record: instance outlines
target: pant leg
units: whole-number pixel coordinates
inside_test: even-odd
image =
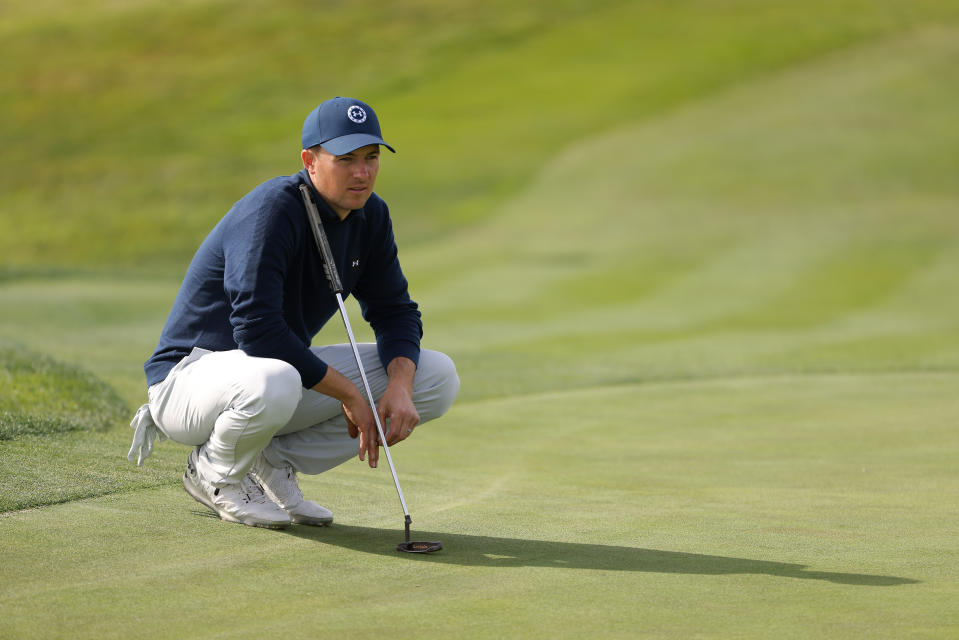
[[[338,400],[306,388],[296,410],[288,423],[280,430],[263,452],[267,460],[276,466],[290,464],[298,471],[309,474],[320,474],[358,455],[359,441],[349,437],[345,418]],[[452,359],[438,351],[422,350],[413,385],[413,401],[420,416],[421,424],[439,417],[449,409],[459,390],[459,380]],[[362,383],[350,344],[313,347],[314,352],[331,366],[352,381],[362,390]],[[379,401],[387,386],[388,376],[379,360],[375,344],[365,343],[358,346],[375,403]]]
[[[174,441],[193,446],[202,445],[197,464],[199,472],[215,485],[237,483],[244,477],[256,456],[270,441],[274,434],[289,421],[301,398],[302,386],[299,374],[291,365],[276,359],[250,357],[238,349],[233,351],[192,354],[174,368],[164,381],[149,388],[150,410],[160,430]]]

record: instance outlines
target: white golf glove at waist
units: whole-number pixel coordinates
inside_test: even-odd
[[[149,404],[143,404],[136,413],[130,424],[131,428],[135,430],[132,445],[127,457],[129,461],[137,460],[137,466],[142,466],[144,460],[151,455],[155,440],[163,441],[166,437],[158,428],[150,412]]]

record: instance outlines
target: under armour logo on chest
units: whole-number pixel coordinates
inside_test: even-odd
[[[352,268],[358,268],[360,263],[360,260],[358,259],[353,259],[351,264],[352,266]]]

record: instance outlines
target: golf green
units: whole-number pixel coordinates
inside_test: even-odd
[[[395,456],[413,514],[415,537],[442,540],[445,549],[428,557],[399,554],[403,520],[388,474],[352,465],[303,481],[304,490],[332,508],[339,518],[333,528],[296,527],[286,533],[222,523],[175,486],[143,490],[1,516],[4,636],[25,638],[53,628],[98,637],[191,637],[297,635],[314,626],[346,637],[434,637],[455,632],[467,637],[564,637],[585,633],[598,636],[905,637],[919,630],[942,636],[955,627],[954,534],[958,403],[952,373],[864,376],[834,375],[739,379],[611,387],[463,403],[444,422],[424,426],[416,447],[398,447]]]

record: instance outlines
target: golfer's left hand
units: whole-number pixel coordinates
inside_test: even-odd
[[[412,434],[414,428],[419,424],[420,418],[413,402],[409,391],[401,385],[389,384],[378,405],[377,409],[384,431],[387,427],[387,420],[389,420],[389,428],[386,434],[387,444],[391,446],[404,440]]]

